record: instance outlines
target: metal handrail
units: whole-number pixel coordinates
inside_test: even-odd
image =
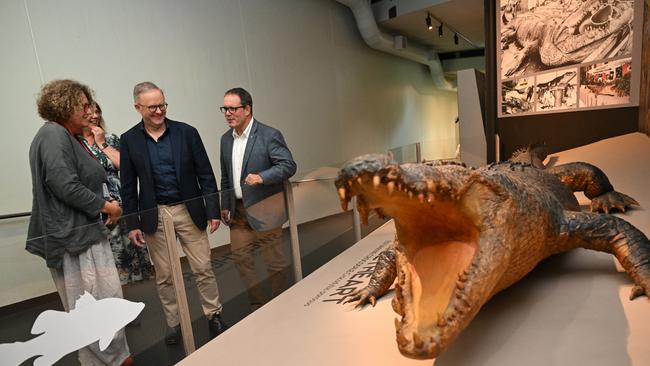
[[[297,180],[291,180],[288,182],[293,183],[304,183],[318,181],[322,181],[333,180],[337,178],[338,177],[327,177],[323,178],[308,178]]]
[[[0,220],[15,218],[29,216],[31,215],[31,211],[29,212],[24,212],[9,214],[4,215],[0,215]]]
[[[307,183],[311,182],[324,181],[334,180],[338,177],[334,176],[332,177],[306,178],[297,180],[290,180],[289,182],[293,184]],[[0,220],[29,216],[31,215],[31,211],[29,212],[24,212],[0,215]],[[422,160],[421,153],[421,149],[420,142],[417,143],[405,145],[393,149],[397,149],[406,146],[415,145],[416,149],[416,159],[418,162]]]

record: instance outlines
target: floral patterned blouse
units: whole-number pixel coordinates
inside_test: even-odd
[[[104,154],[96,143],[96,142],[91,145],[81,136],[76,136],[89,150],[95,157],[98,162],[103,166],[107,174],[108,180],[108,189],[111,196],[118,200],[121,205],[119,171],[113,164],[106,154]],[[118,136],[114,134],[107,134],[105,136],[106,143],[119,151],[120,140]]]

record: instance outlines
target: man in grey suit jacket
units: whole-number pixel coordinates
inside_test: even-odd
[[[255,264],[252,251],[258,247],[262,253],[270,279],[273,296],[277,295],[285,289],[287,284],[286,265],[282,245],[282,225],[287,219],[284,201],[283,181],[288,179],[296,172],[296,165],[280,131],[264,124],[254,119],[252,97],[247,91],[241,88],[235,88],[227,91],[224,96],[224,105],[220,108],[230,129],[221,138],[220,158],[221,162],[222,208],[221,214],[223,222],[230,225],[231,250],[242,281],[247,288],[249,300],[253,311],[262,306],[266,300],[255,272]]]

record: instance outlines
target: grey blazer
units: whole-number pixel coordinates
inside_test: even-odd
[[[247,218],[252,228],[259,231],[269,230],[280,226],[288,220],[283,197],[283,182],[295,174],[296,170],[296,165],[280,131],[253,119],[252,125],[245,149],[240,184],[242,188],[243,203],[247,211]],[[232,156],[233,143],[232,128],[222,135],[220,149],[222,202],[222,209],[227,209],[234,215],[235,197],[233,181]],[[264,184],[254,186],[249,186],[242,184],[249,173],[261,175]],[[253,213],[262,212],[258,215]]]

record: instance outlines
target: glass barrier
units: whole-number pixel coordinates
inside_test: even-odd
[[[118,362],[130,356],[136,359],[147,359],[156,364],[172,364],[186,356],[183,347],[166,347],[167,324],[156,289],[155,271],[151,263],[151,245],[142,248],[131,245],[127,237],[125,221],[137,219],[136,215],[123,216],[118,223],[107,226],[98,220],[94,223],[75,226],[69,211],[62,210],[61,216],[44,222],[34,217],[21,218],[20,234],[7,237],[7,226],[17,227],[17,223],[2,221],[2,250],[14,252],[14,277],[3,283],[14,288],[16,292],[11,299],[3,297],[3,306],[0,310],[0,316],[3,327],[0,342],[4,362],[17,365],[40,354],[42,364],[73,365]],[[61,229],[27,239],[27,227],[31,219],[33,225],[51,228],[57,226]],[[158,209],[140,212],[138,216],[161,216]],[[157,255],[169,264],[169,253],[163,252]],[[77,351],[80,345],[90,345]],[[47,265],[60,268],[51,270]],[[25,250],[25,246],[38,256]]]
[[[30,220],[38,227],[55,226],[57,222],[44,222],[29,216],[0,220],[0,257],[3,263],[0,284],[0,322],[4,325],[0,337],[0,353],[6,362],[11,357],[26,357],[14,363],[31,362],[40,353],[48,353],[36,347],[46,339],[63,342],[56,353],[46,355],[59,365],[79,365],[78,357],[89,359],[107,354],[120,358],[129,355],[139,364],[174,364],[219,334],[223,327],[232,326],[288,288],[353,245],[359,237],[364,237],[388,220],[370,212],[367,225],[361,225],[360,232],[355,233],[353,205],[343,212],[334,182],[338,168],[330,165],[285,184],[285,192],[267,192],[251,201],[237,199],[234,189],[125,216],[109,228],[99,221],[86,226],[60,219],[59,230],[48,230],[48,234],[27,240],[32,252],[40,253],[46,260],[25,250]],[[392,150],[395,159],[402,163],[416,161],[416,143]],[[435,142],[423,142],[423,159],[448,158],[449,151],[434,148]],[[143,247],[131,245],[127,226],[144,228]],[[76,323],[79,312],[64,310],[80,309],[80,303],[87,309],[98,309],[91,321]],[[100,307],[106,297],[121,297],[127,300],[116,314],[111,307]],[[64,343],[78,335],[87,336],[81,344],[92,344],[80,352]],[[113,326],[118,338],[113,341],[97,331],[105,323]],[[212,227],[205,213],[209,211],[223,219],[218,228]],[[45,262],[52,266],[66,260],[62,270],[50,271]],[[254,197],[256,192],[246,192],[251,187],[243,186],[243,197]],[[97,352],[98,341],[104,346],[110,345],[107,352]],[[94,298],[82,296],[87,289]],[[220,312],[219,318],[211,319],[214,312]],[[74,254],[65,256],[66,248]],[[89,241],[96,245],[80,245]]]
[[[434,160],[454,160],[459,158],[460,151],[459,150],[459,145],[456,137],[451,137],[453,138],[446,139],[428,140],[420,142],[420,146],[422,159],[427,161]]]
[[[352,205],[348,205],[347,211],[342,210],[337,190],[334,185],[335,177],[321,177],[313,179],[307,179],[291,182],[292,187],[298,233],[303,276],[306,276],[356,243]],[[362,238],[388,220],[387,218],[379,218],[375,212],[370,212],[368,219],[368,225],[361,225],[361,233]]]
[[[1,251],[12,276],[3,281],[5,289],[21,289],[15,295],[10,291],[3,292],[0,313],[3,330],[0,335],[0,353],[17,358],[26,357],[12,364],[19,364],[40,352],[37,345],[46,338],[60,341],[58,354],[49,355],[61,365],[79,365],[78,357],[85,360],[103,356],[122,358],[124,352],[142,364],[173,364],[220,333],[222,326],[231,326],[295,283],[288,228],[281,228],[287,217],[284,192],[267,195],[253,204],[236,199],[234,191],[230,190],[172,205],[161,205],[154,209],[122,217],[118,225],[109,230],[101,222],[75,227],[72,222],[60,221],[61,226],[72,226],[27,240],[32,251],[39,253],[52,265],[64,260],[63,270],[51,273],[43,259],[24,250],[30,217],[1,221],[2,237]],[[86,344],[94,344],[77,352],[64,342],[73,343],[74,332],[68,332],[78,314],[73,310],[84,289],[90,290],[95,299],[79,300],[89,309],[106,297],[122,297],[127,300],[122,305],[138,308],[137,302],[145,305],[140,314],[130,318],[130,309],[114,312],[110,306],[93,315],[93,323],[80,325],[90,338]],[[90,329],[101,329],[101,319],[122,330],[106,352],[98,352],[98,341],[107,334],[91,334]],[[205,215],[204,205],[218,207],[217,198],[229,213],[223,212],[223,221],[214,233]],[[52,310],[59,314],[60,323],[52,324],[43,335],[35,336],[31,330],[38,334],[43,331],[39,316],[44,310]],[[129,244],[127,224],[131,227],[140,225],[145,231],[142,238],[147,246],[140,248]],[[98,245],[75,247],[74,243],[94,242],[96,238]],[[65,248],[78,250],[81,254],[64,255]],[[207,222],[207,232],[196,229],[197,224]],[[217,311],[221,313],[216,322],[211,315]],[[179,269],[173,269],[176,257]]]
[[[414,143],[394,148],[388,150],[393,155],[393,159],[399,164],[406,163],[413,163],[417,161],[418,151],[417,153],[418,147],[418,143]]]
[[[118,225],[107,227],[99,221],[89,225],[74,226],[74,222],[61,219],[58,230],[26,241],[32,252],[40,253],[45,259],[24,250],[30,217],[0,220],[0,257],[3,261],[0,313],[3,330],[0,334],[0,350],[4,357],[25,357],[18,364],[39,354],[38,344],[46,339],[55,340],[61,344],[56,353],[46,355],[61,365],[77,365],[79,357],[84,360],[108,355],[119,358],[129,355],[139,364],[174,364],[219,334],[222,326],[232,326],[310,273],[356,243],[352,207],[342,212],[333,176],[303,179],[284,185],[288,192],[270,192],[252,202],[237,199],[234,191],[230,190],[121,217]],[[203,207],[218,207],[220,201],[222,223],[213,233]],[[131,245],[127,226],[144,228],[143,247]],[[369,225],[360,227],[362,238],[386,221],[371,213],[368,219]],[[70,345],[77,334],[87,337],[81,344],[92,344],[78,352]],[[113,340],[99,330],[105,325],[113,327],[118,337]],[[75,310],[96,308],[95,313],[84,319]],[[102,299],[120,297],[128,301],[110,305]],[[52,271],[46,266],[46,260],[52,267],[63,260],[63,269]],[[34,223],[43,227],[57,224],[36,219]],[[110,344],[108,351],[98,352],[98,340],[103,346]],[[290,215],[296,228],[294,236],[288,221]],[[246,191],[249,187],[243,186],[243,197],[251,196]],[[221,312],[217,320],[210,319],[215,312]],[[83,295],[86,289],[94,298]],[[206,231],[196,229],[206,224]]]

